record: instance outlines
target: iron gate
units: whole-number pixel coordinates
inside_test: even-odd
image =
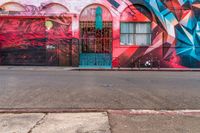
[[[103,22],[103,29],[101,30],[97,30],[95,27],[95,22],[89,21],[83,21],[81,22],[80,23],[80,32],[81,36],[80,41],[80,67],[93,67],[91,68],[99,67],[110,68],[112,65],[112,22]]]

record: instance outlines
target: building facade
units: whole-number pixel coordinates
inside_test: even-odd
[[[133,67],[189,68],[200,68],[200,0],[30,0],[0,0],[0,65],[36,65],[59,66],[75,66],[91,68]]]

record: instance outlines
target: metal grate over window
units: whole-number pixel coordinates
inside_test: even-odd
[[[81,47],[82,50],[80,51],[83,53],[112,53],[112,22],[103,22],[103,26],[102,30],[97,30],[95,27],[95,22],[89,21],[81,21],[80,23]]]

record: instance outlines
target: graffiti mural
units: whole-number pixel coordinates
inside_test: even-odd
[[[71,58],[73,53],[72,54],[72,47],[75,47],[72,43],[71,24],[71,18],[62,16],[63,17],[48,17],[44,18],[44,17],[39,18],[33,17],[35,18],[18,18],[20,17],[12,18],[6,18],[0,20],[0,32],[1,64],[10,65],[60,65],[71,66],[72,64]],[[77,50],[74,54],[78,54]]]
[[[62,13],[58,15],[54,16],[45,16],[43,10],[34,6],[29,5],[27,6],[23,6],[24,10],[22,11],[15,11],[8,15],[7,14],[2,16],[0,20],[0,65],[33,65],[66,66],[78,66],[78,42],[73,41],[72,32],[72,17],[66,13]]]
[[[199,49],[200,43],[198,33],[198,25],[199,17],[197,14],[199,11],[199,6],[198,8],[199,2],[196,0],[187,0],[183,1],[179,0],[175,0],[171,1],[167,1],[169,2],[161,1],[157,1],[157,5],[153,5],[153,1],[149,1],[153,11],[158,17],[161,23],[167,32],[166,38],[164,43],[163,44],[164,49],[163,56],[163,62],[169,65],[169,67],[198,67],[200,66],[200,62]]]
[[[81,38],[81,31],[80,26],[81,20],[90,20],[92,15],[83,15],[89,13],[95,14],[95,8],[86,8],[89,7],[96,7],[100,6],[110,13],[103,14],[102,19],[105,20],[112,17],[112,37],[112,48],[107,51],[112,51],[112,67],[152,67],[175,68],[200,68],[200,4],[199,0],[100,0],[85,0],[81,3],[80,0],[69,0],[65,2],[55,3],[45,3],[41,2],[39,5],[35,0],[31,1],[29,6],[24,4],[26,0],[21,0],[21,3],[16,3],[12,2],[6,3],[0,2],[0,51],[1,49],[0,58],[1,64],[17,64],[17,62],[21,62],[27,64],[27,62],[36,62],[33,64],[58,65],[63,65],[80,64],[79,56],[81,52],[78,45]],[[150,36],[144,35],[144,28],[140,29],[137,27],[138,23],[150,24],[151,28]],[[126,23],[133,23],[127,25],[135,25],[135,28],[129,27],[127,30],[133,29],[128,33],[124,32],[123,34],[129,34],[126,38],[122,36],[122,24],[126,25]],[[139,45],[137,40],[143,41],[150,38],[151,44]],[[124,42],[128,42],[128,45],[124,45]],[[87,47],[88,43],[81,47]],[[13,52],[19,50],[22,52]],[[140,34],[140,38],[136,37]],[[71,38],[76,38],[76,42],[75,40]],[[15,53],[22,53],[18,55]]]
[[[199,25],[200,19],[198,14],[200,13],[200,3],[196,0],[184,0],[186,1],[178,0],[144,0],[143,2],[139,2],[132,0],[129,1],[134,4],[133,6],[129,6],[128,11],[127,9],[122,17],[123,19],[127,16],[127,23],[131,18],[129,14],[134,14],[132,19],[136,22],[142,20],[143,22],[147,21],[149,17],[148,13],[145,13],[136,6],[141,3],[152,13],[155,18],[151,19],[152,27],[152,44],[147,47],[140,47],[116,48],[119,52],[114,53],[115,57],[113,66],[121,65],[123,67],[147,67],[146,63],[147,64],[152,67],[160,67],[183,68],[187,67],[192,68],[200,68],[200,47]]]

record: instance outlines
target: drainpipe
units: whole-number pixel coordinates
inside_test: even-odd
[[[120,60],[121,59],[117,58],[118,62],[118,68],[119,70],[121,66],[120,65]]]
[[[140,71],[140,67],[141,63],[140,65],[141,61],[139,58],[138,65],[138,67]]]

